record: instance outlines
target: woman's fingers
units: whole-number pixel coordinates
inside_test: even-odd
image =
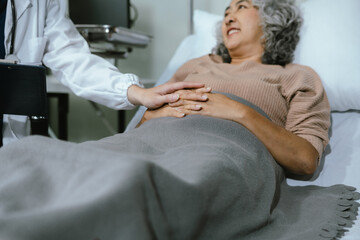
[[[203,109],[201,105],[197,104],[190,104],[188,105],[187,105],[179,107],[175,107],[172,109],[175,109],[183,114],[184,114],[184,116],[188,115],[194,112],[199,112]]]
[[[204,115],[201,110],[203,109],[201,108],[200,110],[188,109],[182,108],[181,111],[182,114],[183,112],[184,116],[193,115]]]
[[[208,98],[207,94],[202,92],[186,91],[180,91],[182,92],[178,92],[179,96],[179,99],[184,100],[201,101],[207,101],[208,99]]]
[[[204,89],[192,90],[184,90],[178,91],[175,93],[179,95],[179,99],[169,104],[172,107],[177,107],[182,106],[186,104],[188,104],[189,101],[198,102],[204,102],[208,101],[209,97],[208,94],[210,94],[211,89],[207,88],[202,88]]]
[[[173,108],[183,106],[185,105],[185,100],[180,100],[182,99],[178,100],[177,102],[167,104],[171,107],[175,107]]]
[[[183,109],[193,111],[198,111],[202,110],[202,106],[197,104],[193,104],[191,105],[187,105],[182,108]]]
[[[204,101],[198,102],[200,101],[184,100],[181,99],[179,100],[178,101],[174,103],[170,103],[169,106],[174,108],[179,107],[183,107],[195,109],[196,108],[199,106],[201,106]]]
[[[207,101],[208,99],[207,93],[209,93],[211,92],[211,88],[206,87],[197,89],[180,90],[175,93],[178,94],[180,99],[190,100],[197,101]]]
[[[205,87],[201,88],[195,89],[195,92],[200,93],[210,93],[212,91],[211,87]]]
[[[186,116],[186,114],[182,111],[181,111],[178,109],[174,108],[174,111],[173,111],[171,116],[170,117],[182,118]]]

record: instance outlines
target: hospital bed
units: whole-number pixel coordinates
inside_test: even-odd
[[[301,34],[301,39],[296,51],[295,63],[311,66],[320,76],[327,93],[332,110],[331,117],[330,141],[318,170],[310,180],[288,179],[288,184],[294,186],[311,185],[330,186],[336,184],[350,185],[360,189],[360,95],[360,70],[358,62],[360,58],[360,17],[358,13],[360,9],[360,0],[346,0],[340,4],[334,0],[298,0],[304,16],[304,22]],[[189,59],[201,56],[209,53],[216,43],[214,31],[216,23],[222,19],[221,15],[201,10],[195,10],[191,17],[193,24],[194,33],[186,37],[178,47],[175,53],[156,85],[161,84],[169,80],[178,68]],[[358,217],[353,227],[345,235],[343,239],[348,240],[360,240],[360,218]],[[134,128],[143,115],[145,108],[141,107],[127,127],[127,131]]]
[[[100,140],[77,144],[40,137],[25,138],[0,149],[0,158],[2,165],[0,169],[0,198],[2,205],[0,212],[0,239],[156,239],[173,239],[165,236],[175,236],[179,239],[239,239],[231,236],[239,236],[241,229],[246,232],[257,227],[251,234],[273,234],[272,238],[263,237],[254,239],[288,239],[300,232],[306,236],[308,228],[323,233],[335,226],[335,234],[342,233],[341,225],[350,225],[357,209],[354,200],[360,196],[344,185],[326,188],[314,187],[292,188],[283,183],[283,178],[278,179],[276,172],[282,172],[264,146],[244,128],[233,122],[220,119],[197,116],[189,116],[183,119],[163,118],[145,122],[140,128]],[[305,14],[305,23],[295,62],[312,66],[322,78],[330,100],[332,112],[331,140],[317,173],[309,181],[299,180],[287,180],[290,185],[314,185],[328,186],[340,183],[360,188],[358,175],[359,163],[360,117],[358,71],[355,65],[359,52],[356,48],[359,37],[359,28],[352,27],[350,33],[343,26],[349,23],[359,24],[358,12],[360,1],[352,0],[340,5],[333,0],[309,0],[300,2]],[[209,53],[215,42],[213,32],[221,16],[197,10],[194,16],[194,33],[183,40],[157,84],[167,81],[181,64],[190,59]],[[360,239],[360,223],[358,219],[354,225],[345,235],[344,240]],[[140,108],[127,129],[134,128],[145,109]],[[333,33],[337,29],[344,42],[343,48],[332,48],[339,46]],[[273,227],[277,222],[281,226],[275,232]],[[300,237],[294,239],[315,239],[312,237]],[[251,161],[240,161],[244,156]],[[274,209],[269,209],[280,198]],[[256,217],[264,220],[258,224]],[[280,192],[278,186],[280,180],[282,185]],[[254,191],[260,195],[253,196]],[[329,213],[327,218],[321,216]],[[321,23],[327,18],[326,24]],[[283,238],[276,237],[285,234]]]

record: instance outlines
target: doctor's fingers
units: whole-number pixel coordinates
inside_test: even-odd
[[[211,93],[212,89],[211,87],[205,87],[196,89],[192,90],[195,91],[197,93]]]
[[[177,94],[179,95],[179,99],[176,101],[168,104],[172,107],[175,107],[182,106],[193,103],[194,104],[204,102],[206,102],[209,98],[207,93],[201,92],[187,91],[183,90],[185,91],[178,91]]]
[[[207,92],[212,90],[209,88],[201,88],[197,90],[199,91],[193,90],[179,90],[174,93],[170,94],[163,95],[159,94],[152,99],[151,100],[151,104],[145,105],[145,104],[143,105],[149,108],[154,109],[161,106],[166,103],[175,103],[182,99],[192,100],[197,101],[207,101],[208,97],[206,94]],[[180,104],[175,105],[173,106],[178,106],[182,105],[181,102]],[[152,89],[147,89],[150,90]]]
[[[175,92],[175,93],[183,96],[184,97],[190,94],[190,95],[193,94],[198,94],[211,93],[212,90],[211,87],[201,87],[203,88],[191,89],[182,89]]]
[[[160,94],[170,94],[182,89],[194,89],[203,88],[205,85],[201,83],[180,82],[179,82],[170,82],[163,84],[153,88]]]

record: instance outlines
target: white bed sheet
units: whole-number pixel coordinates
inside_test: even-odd
[[[332,125],[330,133],[330,141],[328,146],[322,163],[319,169],[320,172],[317,178],[307,181],[288,180],[289,185],[296,185],[300,186],[305,185],[313,185],[328,186],[338,184],[343,184],[353,186],[360,190],[360,111],[354,111],[352,112],[334,112],[331,114],[332,118]],[[358,216],[354,226],[345,235],[344,240],[360,240],[360,217]]]
[[[328,186],[338,184],[344,184],[356,187],[360,192],[360,111],[355,111],[351,112],[332,112],[332,127],[330,132],[331,138],[322,162],[318,170],[317,178],[310,181],[287,180],[290,185],[313,185]],[[181,65],[190,59],[204,55],[209,53],[209,48],[201,48],[201,43],[195,35],[190,35],[184,39],[177,49],[169,64],[156,84],[157,85],[167,82]],[[360,240],[360,216],[353,227],[345,235],[344,240]],[[136,114],[130,122],[126,130],[134,128],[140,120],[146,108],[140,107]]]

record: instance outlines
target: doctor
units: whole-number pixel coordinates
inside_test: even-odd
[[[136,75],[130,74],[122,74],[112,65],[105,60],[90,53],[87,43],[78,32],[73,24],[66,14],[66,4],[61,4],[59,0],[0,0],[0,59],[16,60],[24,64],[43,64],[51,69],[55,77],[63,84],[71,89],[76,95],[117,110],[122,109],[131,109],[140,104],[152,109],[157,108],[166,103],[178,101],[179,95],[175,91],[186,88],[197,89],[186,93],[191,99],[203,101],[202,94],[207,91],[203,84],[191,83],[185,83],[167,84],[145,90]],[[25,124],[19,124],[19,117],[11,116],[4,116],[4,135],[3,139],[4,145],[15,138],[27,135],[26,127],[12,129],[11,126],[25,126]]]

